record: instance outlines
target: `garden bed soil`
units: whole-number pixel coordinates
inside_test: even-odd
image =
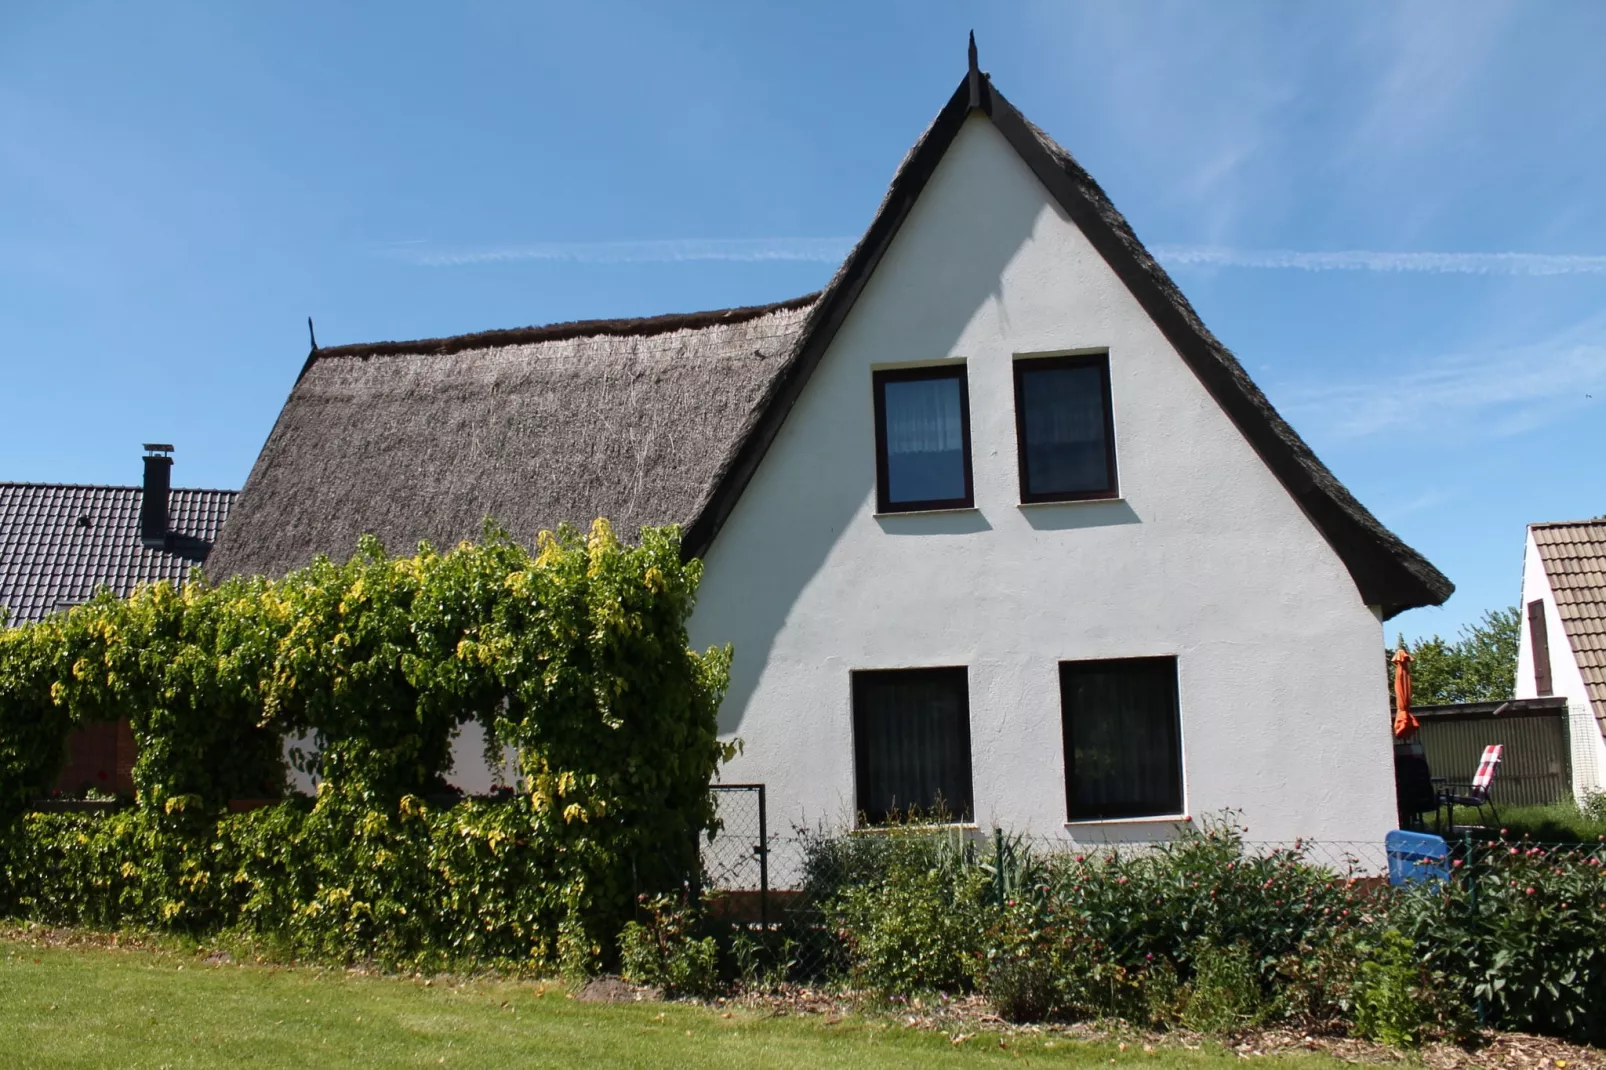
[[[1217,1042],[1244,1058],[1314,1051],[1351,1063],[1366,1065],[1419,1065],[1434,1070],[1606,1070],[1606,1051],[1538,1035],[1483,1030],[1466,1046],[1435,1041],[1412,1053],[1360,1038],[1286,1028],[1248,1028],[1224,1037],[1212,1037],[1180,1030],[1161,1032],[1131,1028],[1123,1022],[1015,1024],[998,1017],[983,997],[916,999],[888,1004],[868,994],[787,986],[764,993],[749,993],[714,1002],[721,1006],[737,1005],[778,1016],[821,1016],[828,1024],[858,1014],[885,1012],[909,1028],[943,1032],[956,1044],[967,1043],[982,1034],[1001,1035],[1005,1045],[1010,1035],[1063,1035],[1069,1040],[1101,1041],[1151,1051],[1167,1048],[1195,1049]]]

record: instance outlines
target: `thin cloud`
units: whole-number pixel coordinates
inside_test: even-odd
[[[1205,266],[1317,272],[1342,271],[1519,276],[1546,276],[1606,273],[1606,256],[1499,252],[1480,253],[1349,251],[1318,252],[1286,250],[1250,250],[1216,246],[1163,245],[1152,248],[1155,256],[1165,264],[1176,266]]]
[[[840,263],[855,244],[852,237],[809,238],[692,239],[604,242],[554,242],[482,248],[438,247],[419,239],[387,243],[379,251],[404,262],[426,268],[521,262],[557,262],[607,264],[703,262],[793,262]],[[1606,274],[1606,256],[1503,252],[1479,253],[1259,250],[1206,245],[1156,245],[1151,250],[1160,261],[1171,266],[1203,266],[1316,272],[1348,271],[1519,276]]]
[[[698,262],[703,261],[744,262],[809,262],[840,263],[851,248],[855,239],[840,237],[815,238],[692,239],[678,240],[603,242],[556,242],[478,249],[435,249],[420,245],[392,246],[384,251],[409,264],[430,267],[448,267],[528,261],[609,264]]]
[[[1494,351],[1440,357],[1393,375],[1358,381],[1304,385],[1277,391],[1281,407],[1297,426],[1308,426],[1337,439],[1356,439],[1388,434],[1458,434],[1473,429],[1481,436],[1503,437],[1526,432],[1583,407],[1601,405],[1606,397],[1606,316],[1592,318],[1551,338],[1533,344]]]

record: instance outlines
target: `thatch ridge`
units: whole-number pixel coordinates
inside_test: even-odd
[[[544,343],[582,337],[625,336],[644,337],[681,330],[697,330],[716,325],[741,323],[781,310],[790,310],[809,306],[820,294],[816,292],[767,304],[644,317],[570,321],[545,325],[491,330],[439,338],[349,344],[315,349],[312,355],[318,359],[416,354],[421,355],[446,355],[469,350]]]
[[[478,536],[487,516],[502,524],[517,541],[532,545],[540,531],[606,516],[625,539],[647,524],[685,523],[701,508],[720,462],[747,433],[778,369],[786,363],[813,299],[806,297],[753,308],[461,336],[445,346],[414,343],[313,351],[249,475],[232,519],[208,560],[208,575],[283,574],[323,554],[344,558],[362,534],[373,534],[395,552],[410,552],[422,540],[442,548]]]

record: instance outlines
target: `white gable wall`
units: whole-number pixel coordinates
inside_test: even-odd
[[[1532,641],[1527,606],[1531,601],[1542,600],[1544,604],[1546,635],[1552,681],[1552,693],[1568,699],[1573,788],[1575,797],[1582,801],[1587,794],[1606,789],[1606,744],[1589,700],[1584,680],[1567,637],[1534,536],[1530,528],[1525,539],[1520,631],[1515,693],[1516,698],[1538,698]]]
[[[722,731],[746,744],[722,779],[768,784],[772,826],[847,822],[855,805],[849,670],[965,664],[969,669],[974,794],[978,824],[1066,836],[1058,661],[1170,654],[1178,657],[1187,808],[1194,819],[1231,806],[1242,810],[1253,839],[1377,840],[1395,823],[1381,629],[1339,559],[1110,269],[988,121],[972,116],[938,167],[710,550],[692,631],[695,644],[735,643],[733,686],[721,714]],[[1011,360],[1017,354],[1109,350],[1121,501],[1020,507]],[[876,518],[872,369],[951,360],[967,363],[976,511]],[[1068,834],[1084,840],[1164,838],[1171,826],[1150,821],[1074,826]]]

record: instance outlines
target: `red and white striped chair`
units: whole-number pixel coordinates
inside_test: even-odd
[[[1438,823],[1442,833],[1450,830],[1455,806],[1470,807],[1477,810],[1481,822],[1484,807],[1488,807],[1494,824],[1498,824],[1499,818],[1491,797],[1492,785],[1502,758],[1503,745],[1493,744],[1485,748],[1476,773],[1469,784],[1448,784],[1438,793],[1438,805],[1444,813],[1444,820]]]

